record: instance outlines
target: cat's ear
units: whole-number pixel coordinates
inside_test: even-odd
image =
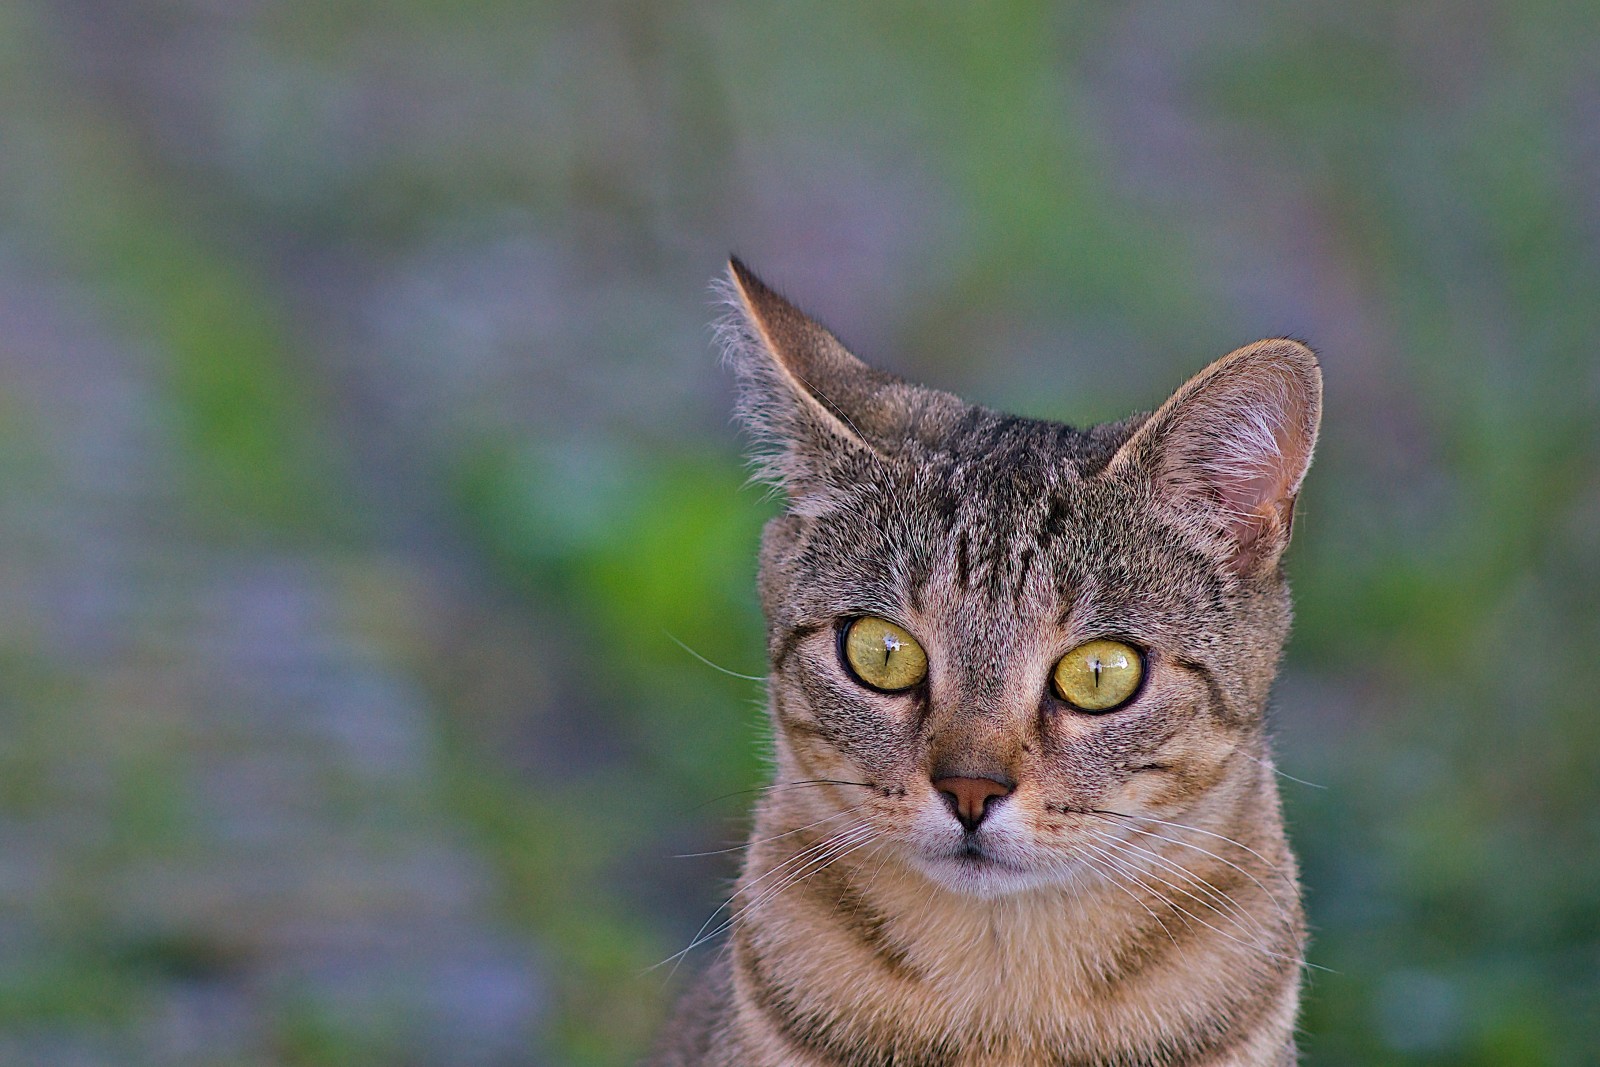
[[[784,488],[793,499],[823,487],[842,461],[885,454],[903,434],[916,406],[917,388],[861,362],[830,332],[779,295],[735,258],[730,260],[727,279],[720,291],[730,309],[717,329],[726,359],[738,377],[738,415],[756,439],[760,475]]]
[[[1314,353],[1303,343],[1288,339],[1269,339],[1238,349],[1189,380],[1131,436],[1119,450],[1110,467],[1137,465],[1150,473],[1155,481],[1159,505],[1181,524],[1197,532],[1237,574],[1248,575],[1275,566],[1289,540],[1295,502],[1313,454],[1321,413],[1321,373]]]

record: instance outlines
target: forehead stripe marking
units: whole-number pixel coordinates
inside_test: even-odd
[[[967,532],[963,529],[959,536],[956,548],[956,584],[958,589],[964,592],[969,588],[970,574],[969,545]]]

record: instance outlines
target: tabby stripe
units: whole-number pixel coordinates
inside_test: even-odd
[[[1270,1022],[1271,1015],[1278,1007],[1287,990],[1298,988],[1300,964],[1286,952],[1279,948],[1280,955],[1265,960],[1266,970],[1252,973],[1253,980],[1243,989],[1230,1009],[1217,1014],[1212,1024],[1217,1033],[1206,1045],[1197,1047],[1189,1062],[1197,1067],[1216,1064],[1219,1059],[1258,1035],[1262,1026]]]
[[[823,629],[822,624],[798,624],[784,633],[772,653],[772,669],[774,673],[781,671],[801,641]]]
[[[1198,675],[1206,687],[1217,717],[1227,720],[1235,720],[1234,715],[1222,689],[1211,671],[1200,663],[1185,659],[1174,659],[1175,665]]]
[[[1214,1064],[1252,1038],[1290,986],[1298,980],[1298,966],[1293,957],[1292,936],[1281,946],[1268,946],[1282,955],[1264,958],[1265,970],[1251,972],[1246,983],[1234,990],[1234,996],[1206,1018],[1191,1021],[1183,1029],[1163,1037],[1137,1053],[1122,1051],[1105,1056],[1067,1057],[1058,1061],[1058,1067],[1105,1067],[1109,1064],[1158,1065],[1165,1067],[1206,1067]],[[1194,884],[1177,879],[1194,897],[1164,886],[1162,895],[1174,897],[1193,917],[1184,915],[1168,900],[1161,915],[1167,930],[1152,922],[1128,940],[1109,966],[1096,976],[1110,990],[1134,981],[1153,964],[1170,961],[1174,956],[1189,951],[1191,943],[1213,935],[1198,919],[1226,928],[1237,918]],[[1194,877],[1230,900],[1249,876],[1225,866],[1210,878]],[[1174,881],[1174,875],[1158,868],[1157,875]],[[1152,876],[1140,878],[1153,886]]]
[[[1020,557],[1018,574],[1015,593],[1015,599],[1020,600],[1022,599],[1028,574],[1035,557],[1035,550],[1032,546],[1023,549]]]
[[[848,1034],[845,1020],[837,1014],[803,1008],[795,1002],[790,992],[767,977],[755,952],[743,937],[735,947],[737,966],[756,1008],[785,1040],[824,1062],[841,1067],[953,1067],[959,1050],[940,1042],[929,1042],[919,1049],[907,1049],[893,1042],[869,1042],[866,1038]]]
[[[1265,1019],[1276,1006],[1285,982],[1298,980],[1298,968],[1292,959],[1272,960],[1273,970],[1260,981],[1255,982],[1234,1004],[1204,1020],[1196,1020],[1181,1034],[1163,1039],[1153,1051],[1153,1062],[1180,1067],[1216,1067],[1223,1059],[1256,1036]]]
[[[1036,538],[1040,548],[1048,548],[1049,544],[1066,531],[1066,511],[1059,499],[1052,499],[1048,510]]]
[[[839,1013],[802,1007],[791,992],[769,978],[746,937],[740,936],[735,947],[735,960],[756,1008],[783,1039],[834,1067],[953,1067],[963,1051],[960,1045],[948,1040],[928,1040],[913,1048],[905,1048],[903,1033],[898,1040],[863,1034]],[[1182,1028],[1141,1047],[1085,1051],[1053,1059],[1054,1067],[1215,1067],[1257,1035],[1262,1024],[1279,1003],[1288,984],[1296,980],[1294,960],[1274,960],[1270,971],[1238,991],[1238,997],[1207,1017],[1190,1021]]]
[[[1153,964],[1164,961],[1181,952],[1205,929],[1166,903],[1165,914],[1150,915],[1148,922],[1120,941],[1108,964],[1096,976],[1109,991],[1135,980]],[[1098,844],[1101,848],[1120,856],[1110,844]],[[1125,877],[1108,868],[1108,877],[1119,878]],[[1137,885],[1129,884],[1129,891],[1137,893],[1141,891]],[[1149,880],[1141,875],[1140,880],[1149,884]],[[1096,856],[1095,861],[1105,862],[1103,858]]]
[[[819,896],[833,897],[832,919],[895,978],[920,982],[923,976],[901,949],[890,941],[887,934],[888,920],[851,885],[848,878],[829,865],[821,869],[804,884],[807,889]]]
[[[1275,996],[1270,990],[1253,994],[1237,1005],[1243,1011],[1225,1009],[1205,1018],[1194,1020],[1183,1030],[1159,1038],[1152,1044],[1137,1048],[1110,1049],[1099,1053],[1076,1054],[1054,1059],[1054,1067],[1217,1067],[1232,1062],[1232,1055],[1256,1036],[1265,1018],[1277,1005],[1277,996],[1281,995],[1281,984]]]

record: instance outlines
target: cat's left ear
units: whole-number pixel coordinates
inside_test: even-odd
[[[852,483],[856,478],[847,468],[890,455],[915,433],[963,407],[953,396],[911,384],[861,362],[835,335],[769,287],[737,259],[731,259],[723,293],[730,312],[718,326],[725,355],[739,382],[738,416],[756,439],[756,458],[762,476],[782,487],[793,502],[812,508],[824,506],[834,490]]]
[[[1269,339],[1241,348],[1212,364],[1185,384],[1133,434],[1119,450],[1108,470],[1134,464],[1153,475],[1160,507],[1219,554],[1235,573],[1245,576],[1275,567],[1289,541],[1295,502],[1314,451],[1321,414],[1321,373],[1314,353],[1305,344],[1289,339]]]

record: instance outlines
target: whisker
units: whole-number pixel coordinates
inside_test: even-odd
[[[827,867],[862,849],[875,843],[877,835],[869,829],[865,834],[858,835],[853,841],[836,849],[829,855],[816,857],[807,865],[807,869],[793,871],[780,883],[771,887],[759,898],[746,904],[737,914],[733,915],[716,931],[711,936],[715,935],[752,915],[789,888],[815,875]]]
[[[1184,923],[1192,929],[1195,922],[1234,942],[1271,955],[1275,954],[1259,945],[1244,941],[1231,935],[1201,918],[1155,887],[1144,881],[1136,867],[1129,861],[1117,856],[1098,846],[1089,845],[1099,853],[1104,860],[1131,882],[1177,913]],[[1156,880],[1171,888],[1178,888],[1156,875]]]
[[[1216,838],[1241,849],[1262,860],[1273,873],[1277,874],[1292,893],[1294,889],[1294,882],[1276,865],[1243,843],[1219,834],[1200,828],[1147,816],[1136,816],[1116,812],[1081,809],[1062,809],[1067,810],[1078,810],[1082,813],[1118,817],[1125,820],[1145,818],[1152,822],[1199,833]],[[1248,870],[1223,857],[1190,842],[1124,823],[1131,830],[1159,840],[1197,851],[1232,867],[1251,879],[1278,907],[1281,915],[1285,909],[1282,900]],[[1300,964],[1306,969],[1336,973],[1332,969],[1303,959]]]
[[[787,788],[797,786],[824,784],[829,784],[867,788],[874,788],[872,783],[838,779],[823,778],[783,783],[773,783],[772,789]]]
[[[707,935],[706,931],[721,913],[736,903],[741,895],[748,894],[764,881],[786,870],[802,868],[844,840],[871,828],[868,824],[860,823],[812,845],[789,857],[753,880],[736,888],[729,898],[711,913],[686,948],[654,965],[652,970],[669,962],[676,964],[693,949],[715,937],[734,922],[741,910],[731,913],[728,919]],[[785,878],[780,878],[778,884],[783,884]]]
[[[864,823],[859,823],[854,826],[807,847],[787,858],[751,881],[736,888],[731,895],[728,903],[732,903],[741,894],[750,892],[754,887],[785,868],[804,860],[814,854],[818,854],[827,850],[843,839],[852,836],[868,825]]]
[[[1227,866],[1243,875],[1259,888],[1282,915],[1284,908],[1283,902],[1249,870],[1221,856],[1182,840],[1133,826],[1124,824],[1127,830],[1149,837],[1155,840],[1192,849]],[[1084,827],[1105,839],[1116,842],[1124,847],[1136,850],[1181,873],[1186,877],[1215,891],[1215,887],[1203,879],[1197,879],[1196,875],[1181,863],[1171,857],[1163,855],[1156,851],[1121,840],[1088,827]]]
[[[1131,821],[1143,820],[1155,824],[1193,832],[1216,839],[1239,848],[1260,860],[1271,871],[1292,885],[1292,881],[1280,868],[1279,864],[1239,841],[1203,828],[1161,819],[1147,815],[1136,815],[1100,809],[1067,809],[1080,810],[1086,814],[1115,817]],[[1224,862],[1230,862],[1223,858],[1182,840],[1155,834],[1149,831],[1133,827],[1138,832],[1142,832],[1202,852]],[[1239,868],[1244,874],[1244,868]]]
[[[1133,826],[1127,826],[1130,831],[1163,842],[1190,849],[1224,864],[1246,876],[1271,900],[1282,909],[1283,903],[1280,896],[1267,886],[1248,869],[1224,857],[1192,843],[1172,836]],[[1287,889],[1293,894],[1294,888],[1292,880],[1282,872],[1274,869],[1273,873],[1278,874]]]
[[[1118,858],[1107,858],[1111,861],[1121,867],[1125,876],[1185,918],[1186,925],[1191,919],[1224,938],[1241,946],[1263,954],[1270,958],[1303,964],[1302,960],[1279,953],[1262,945],[1241,939],[1214,925],[1190,911],[1171,898],[1143,882],[1127,868],[1127,862]]]
[[[705,932],[712,924],[720,913],[735,903],[741,893],[746,893],[762,882],[790,865],[802,861],[811,854],[824,850],[837,839],[852,832],[847,830],[841,834],[813,844],[784,860],[752,881],[736,888],[728,898],[711,913],[691,940],[691,945],[667,960],[675,960],[705,941]]]
[[[1313,782],[1290,774],[1274,766],[1273,767],[1274,772],[1280,776],[1292,782],[1312,788],[1324,790],[1330,788],[1327,785]]]
[[[785,783],[776,782],[729,792],[702,802],[688,811],[693,812],[720,801],[756,793],[773,793],[784,789],[812,785],[829,784],[867,788],[874,788],[871,783],[832,779],[813,779]]]
[[[1095,836],[1107,844],[1143,855],[1187,882],[1200,888],[1209,899],[1201,897],[1192,891],[1163,877],[1153,870],[1148,873],[1162,883],[1194,900],[1196,904],[1253,926],[1261,937],[1270,937],[1270,932],[1257,917],[1225,893],[1176,862],[1154,851],[1091,829]]]
[[[752,838],[740,844],[725,848],[702,852],[675,855],[671,858],[680,859],[702,858],[742,851],[760,844],[770,843],[852,814],[865,808],[864,804],[850,807],[834,814],[797,828],[763,838]]]
[[[867,833],[858,833],[847,843],[841,842],[830,854],[813,857],[804,867],[791,870],[783,880],[767,889],[758,899],[748,902],[724,924],[724,929],[749,915],[792,886],[814,875],[827,866],[871,843],[877,835],[868,828],[863,826]]]
[[[1328,789],[1328,786],[1303,779],[1290,774],[1284,771],[1276,765],[1275,761],[1259,757],[1247,752],[1241,751],[1237,753],[1272,771],[1276,774],[1292,782],[1317,789]]]
[[[1081,859],[1105,878],[1107,882],[1120,890],[1146,911],[1161,928],[1176,947],[1178,943],[1176,937],[1160,916],[1145,902],[1119,881],[1116,876],[1119,872],[1109,864],[1111,857],[1097,846],[1089,845],[1089,848],[1102,857],[1102,864],[1097,864],[1093,855],[1081,855]]]
[[[884,850],[880,856],[879,862],[870,881],[875,883],[881,875],[884,868],[891,857],[889,850]],[[859,914],[860,905],[858,903],[857,909]]]
[[[791,858],[753,882],[737,890],[723,908],[732,903],[740,893],[753,889],[755,885],[802,857],[807,857],[803,863],[793,867],[777,882],[764,889],[755,899],[746,902],[708,934],[704,927],[710,925],[710,918],[689,946],[668,959],[679,960],[689,952],[713,939],[793,885],[847,854],[868,843],[876,835],[869,825],[859,825],[838,835]]]
[[[717,664],[695,650],[668,631],[662,630],[663,634],[685,651],[704,664],[728,676],[757,683],[764,683],[768,680],[763,677],[743,674],[721,666]]]

